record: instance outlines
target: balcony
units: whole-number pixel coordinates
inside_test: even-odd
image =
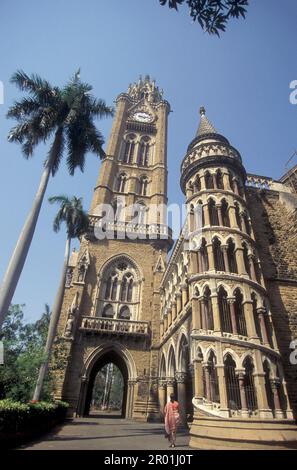
[[[122,336],[138,338],[143,338],[149,336],[149,322],[137,321],[126,320],[109,318],[97,317],[90,317],[84,316],[80,327],[80,331],[85,333],[89,333],[102,335],[107,336]]]

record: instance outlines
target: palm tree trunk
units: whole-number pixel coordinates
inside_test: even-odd
[[[72,238],[68,237],[66,243],[64,259],[63,266],[59,287],[55,299],[50,320],[48,332],[47,339],[44,352],[45,358],[43,363],[41,364],[37,381],[33,397],[33,400],[39,400],[42,389],[45,376],[46,375],[50,359],[53,342],[55,337],[64,295],[66,275],[69,260],[71,239]]]
[[[52,166],[55,156],[54,152],[52,152],[45,165],[37,192],[31,209],[21,232],[4,277],[0,292],[0,330],[1,328],[12,299],[19,279],[27,256],[34,233],[44,196],[47,186]]]

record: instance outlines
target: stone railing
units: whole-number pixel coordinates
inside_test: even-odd
[[[274,181],[271,177],[267,177],[258,175],[251,174],[247,174],[247,176],[246,185],[249,186],[256,187],[260,189],[270,189],[274,182]]]
[[[91,229],[90,230],[96,238],[96,229],[98,229],[98,234],[105,233],[107,238],[111,232],[118,235],[121,234],[131,236],[134,238],[165,239],[163,240],[172,239],[172,229],[166,225],[160,224],[138,224],[122,221],[117,222],[104,220],[100,216],[90,215],[89,217]]]
[[[100,334],[117,335],[124,335],[141,337],[149,335],[149,322],[117,319],[100,317],[96,317],[84,316],[81,323],[80,331],[85,332],[91,332]]]

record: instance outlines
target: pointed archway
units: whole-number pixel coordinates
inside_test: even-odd
[[[95,381],[98,372],[108,364],[113,364],[120,370],[123,380],[123,394],[121,412],[121,418],[128,418],[132,417],[134,397],[134,388],[136,381],[136,368],[131,355],[126,349],[111,343],[107,343],[101,345],[92,352],[87,359],[81,377],[81,385],[76,416],[87,416],[89,415]]]

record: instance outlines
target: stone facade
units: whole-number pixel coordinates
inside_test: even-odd
[[[296,339],[297,305],[296,217],[297,197],[291,184],[256,175],[247,175],[239,153],[210,123],[202,107],[198,132],[189,146],[181,166],[181,186],[186,198],[187,219],[168,259],[167,252],[173,247],[165,210],[155,210],[154,206],[167,205],[167,119],[170,108],[155,83],[146,76],[117,98],[117,107],[107,151],[94,192],[90,213],[93,230],[82,239],[79,253],[73,253],[70,261],[53,367],[62,359],[62,367],[56,367],[56,396],[71,402],[71,412],[82,415],[88,412],[93,384],[97,372],[108,362],[114,362],[121,370],[125,383],[122,415],[126,417],[145,420],[160,419],[169,394],[174,392],[179,400],[182,424],[191,426],[191,445],[208,448],[214,445],[220,448],[229,447],[232,440],[235,447],[252,448],[266,448],[272,442],[279,446],[297,439],[292,417],[296,414],[296,367],[291,361],[292,341]],[[112,221],[104,203],[112,206],[116,214]],[[221,433],[222,423],[229,432]],[[244,437],[238,438],[239,427]]]

